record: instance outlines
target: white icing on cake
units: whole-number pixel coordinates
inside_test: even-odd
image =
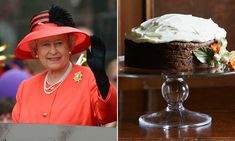
[[[212,19],[206,19],[190,15],[176,14],[167,14],[160,17],[157,17],[146,21],[142,23],[139,27],[133,28],[132,28],[131,32],[126,34],[126,38],[134,41],[135,42],[143,42],[158,43],[162,43],[174,41],[191,42],[204,42],[215,39],[215,40],[219,40],[226,37],[226,31],[222,28],[220,28],[217,24],[212,21]]]

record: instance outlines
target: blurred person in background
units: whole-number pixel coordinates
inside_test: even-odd
[[[30,25],[30,33],[23,38],[17,46],[15,53],[16,57],[23,59],[38,59],[47,70],[34,76],[29,79],[22,82],[17,92],[16,103],[13,110],[12,115],[14,123],[26,123],[59,124],[88,125],[95,126],[100,126],[115,121],[117,117],[117,99],[116,90],[109,81],[104,68],[105,56],[105,47],[102,41],[98,38],[94,36],[90,36],[75,27],[75,25],[71,16],[67,11],[57,6],[52,6],[50,10],[43,11],[31,18]],[[87,62],[90,67],[79,66],[71,63],[69,59],[71,55],[82,52],[87,49]],[[90,49],[87,48],[91,45]]]
[[[17,90],[21,82],[31,76],[28,72],[21,60],[15,59],[16,58],[10,59],[9,59],[7,55],[1,54],[0,54],[3,60],[2,61],[3,66],[0,66],[1,70],[0,83],[0,122],[3,123],[10,123],[12,119],[11,114],[13,107],[15,104],[15,102]],[[0,52],[5,50],[8,47],[3,48],[3,46],[1,46],[0,49],[1,50]]]
[[[11,122],[12,118],[11,119],[11,114],[14,104],[15,106],[15,101],[17,90],[20,84],[23,80],[28,79],[31,75],[28,73],[22,70],[18,69],[7,70],[1,77],[0,80],[0,122],[5,123],[7,123]]]

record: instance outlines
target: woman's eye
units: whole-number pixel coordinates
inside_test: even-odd
[[[51,45],[49,43],[45,43],[41,45],[44,47],[47,47]]]
[[[64,43],[61,41],[54,43],[57,45],[62,45]]]

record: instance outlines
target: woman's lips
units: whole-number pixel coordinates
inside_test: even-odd
[[[60,57],[52,57],[47,59],[50,61],[55,62],[56,62],[60,60],[62,58]]]

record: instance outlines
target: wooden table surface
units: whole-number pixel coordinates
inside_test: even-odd
[[[119,124],[118,135],[120,141],[131,141],[138,140],[136,141],[148,140],[152,141],[153,140],[221,140],[225,141],[230,140],[235,140],[235,87],[229,86],[222,87],[200,88],[191,88],[190,93],[188,98],[184,104],[185,108],[190,110],[207,114],[212,117],[212,124],[195,128],[186,128],[180,129],[174,128],[168,129],[154,128],[150,128],[146,129],[139,126],[138,119],[141,115],[148,113],[160,111],[160,110],[165,108],[166,104],[161,95],[159,89],[155,90],[128,90],[126,91],[119,87]]]

